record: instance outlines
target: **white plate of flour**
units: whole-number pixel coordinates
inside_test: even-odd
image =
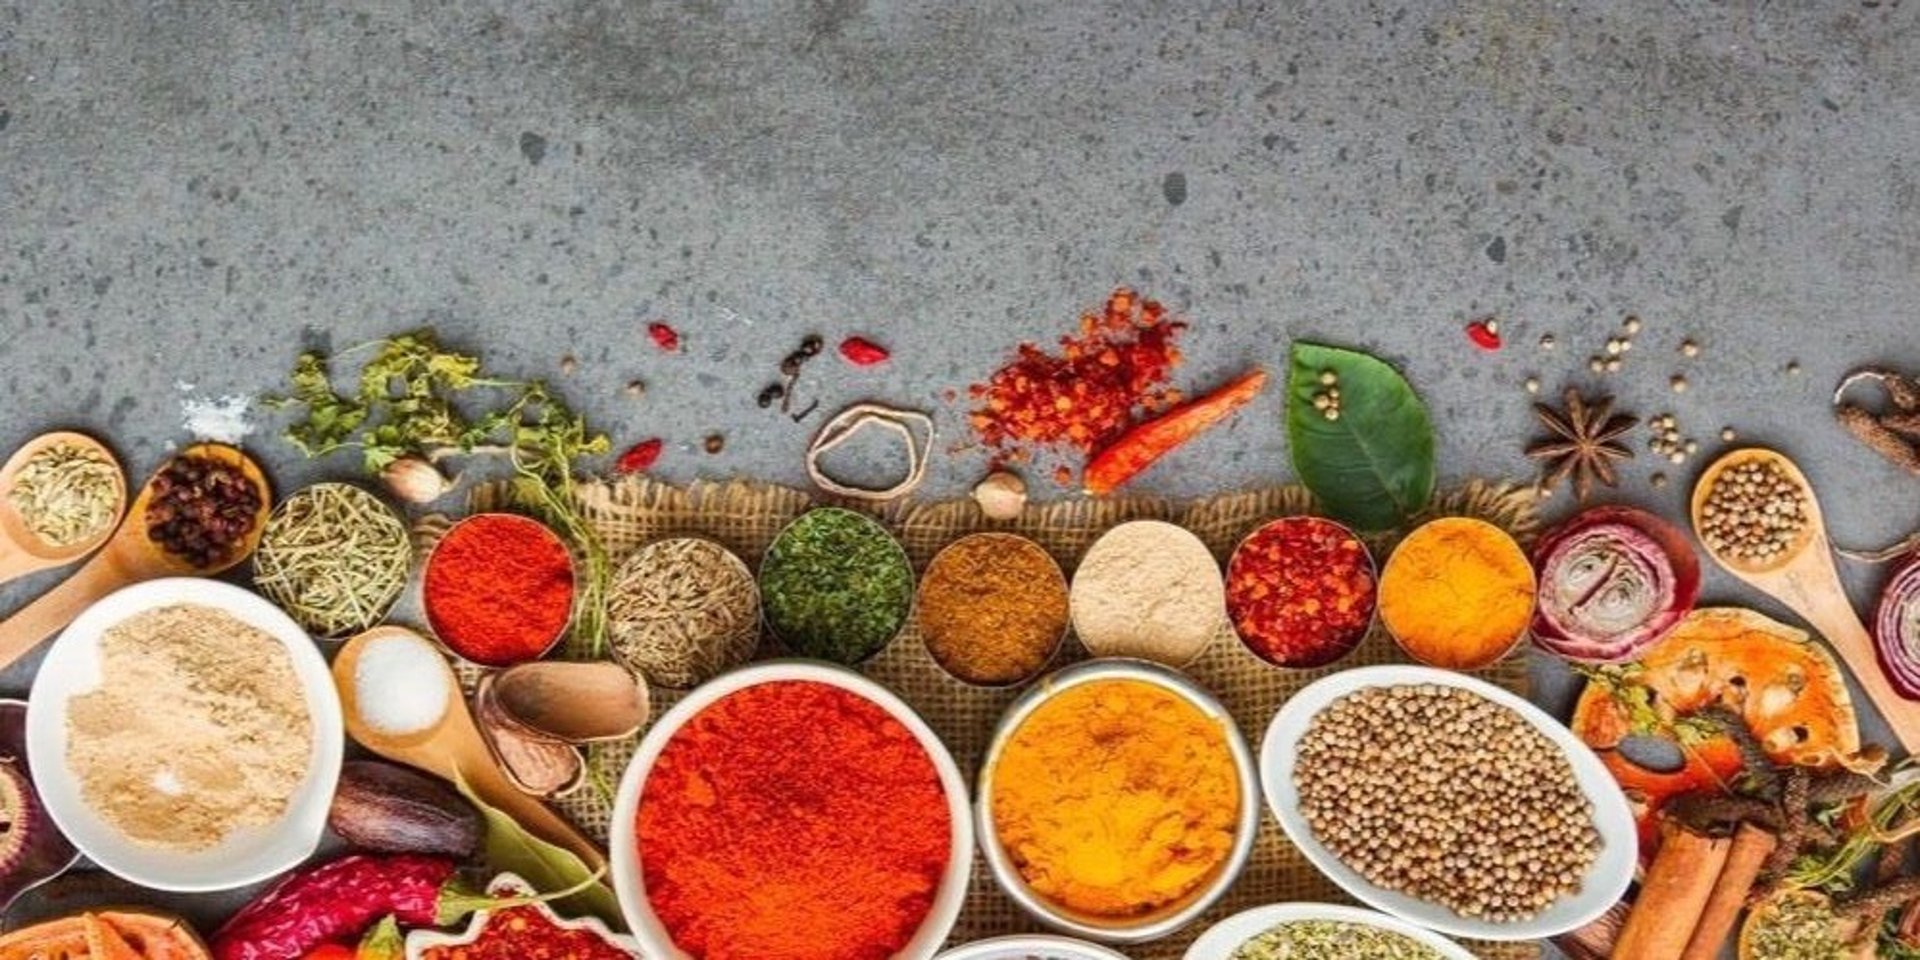
[[[237,586],[199,578],[167,578],[127,587],[100,600],[73,621],[48,649],[30,694],[26,734],[42,799],[64,835],[101,867],[134,883],[161,890],[189,892],[231,889],[269,878],[307,859],[318,846],[341,766],[344,740],[340,703],[324,658],[304,630],[271,603]],[[108,677],[108,632],[123,625],[152,624],[167,607],[201,627],[197,660],[174,644],[143,646],[120,640],[112,657],[121,682]],[[204,691],[188,693],[166,683],[130,683],[127,679],[191,661],[185,675],[209,678]],[[118,813],[106,813],[97,802],[108,796]],[[239,733],[251,725],[255,739],[243,744]],[[218,635],[216,626],[234,630],[231,638]]]

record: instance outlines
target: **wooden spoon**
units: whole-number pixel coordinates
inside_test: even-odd
[[[1803,491],[1807,524],[1778,556],[1759,562],[1722,554],[1707,546],[1707,551],[1722,568],[1752,586],[1778,599],[1811,624],[1846,663],[1861,687],[1908,753],[1920,752],[1920,702],[1903,698],[1887,681],[1870,636],[1850,602],[1839,579],[1821,511],[1806,476],[1783,454],[1764,448],[1748,448],[1727,453],[1707,468],[1694,488],[1690,512],[1697,537],[1704,528],[1704,511],[1710,492],[1722,473],[1731,467],[1756,462],[1773,464]]]
[[[339,651],[332,668],[342,704],[346,730],[353,739],[379,756],[415,767],[450,781],[459,779],[489,805],[510,816],[534,834],[575,854],[593,872],[606,867],[606,855],[600,848],[542,802],[514,786],[500,768],[478,730],[451,667],[442,659],[447,703],[438,722],[418,732],[397,736],[379,731],[366,722],[359,708],[355,672],[360,655],[370,641],[383,637],[410,637],[422,643],[430,643],[412,630],[395,626],[380,626],[351,638]]]
[[[40,435],[27,442],[0,468],[0,584],[31,573],[69,563],[89,553],[107,541],[125,512],[127,495],[124,471],[110,450],[91,437],[75,432],[57,431]],[[63,445],[93,452],[113,466],[115,495],[111,521],[92,537],[64,546],[55,546],[44,541],[30,530],[8,495],[13,491],[20,471],[34,456],[47,448]]]
[[[257,545],[271,509],[271,487],[258,465],[240,449],[223,444],[205,443],[187,447],[167,462],[190,456],[219,461],[236,467],[258,488],[260,507],[244,540],[235,547],[225,561],[209,567],[196,567],[153,542],[147,535],[147,515],[157,479],[165,468],[165,464],[146,482],[117,530],[102,550],[70,578],[0,623],[0,670],[7,668],[65,626],[91,603],[124,586],[165,576],[213,576],[236,565],[251,555]]]

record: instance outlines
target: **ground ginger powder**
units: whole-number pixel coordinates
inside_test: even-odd
[[[192,852],[216,846],[237,830],[271,825],[283,815],[309,767],[313,722],[287,648],[273,637],[220,610],[192,603],[144,611],[106,630],[100,642],[100,686],[68,701],[66,762],[88,804],[101,818],[137,843]]]
[[[1139,680],[1090,681],[1063,691],[1030,714],[1005,745],[991,775],[991,811],[999,840],[1030,887],[1047,901],[1076,912],[1107,918],[1139,917],[1183,899],[1214,877],[1233,847],[1242,797],[1232,754],[1221,723],[1165,688]]]

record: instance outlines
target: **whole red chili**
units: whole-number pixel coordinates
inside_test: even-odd
[[[457,524],[444,535],[430,555],[424,575],[423,604],[428,621],[439,639],[461,656],[481,665],[502,667],[540,658],[557,640],[570,619],[576,586],[569,551],[557,535],[534,519],[509,514],[478,514]]]
[[[457,884],[455,863],[449,859],[411,855],[378,856],[351,855],[289,875],[234,916],[215,933],[210,947],[216,960],[284,960],[301,957],[325,944],[356,940],[373,924],[389,914],[404,926],[447,926],[474,910],[495,905],[501,901],[467,891]]]
[[[1470,340],[1477,346],[1484,350],[1495,351],[1502,347],[1503,342],[1498,332],[1497,320],[1487,318],[1470,322],[1465,329]]]
[[[890,358],[890,352],[885,347],[859,336],[844,339],[838,349],[844,359],[857,366],[873,366],[884,362]]]
[[[924,748],[901,723],[872,702],[848,690],[818,682],[778,681],[749,686],[707,707],[672,736],[646,781],[636,821],[638,851],[650,904],[677,946],[698,960],[888,960],[911,940],[929,912],[949,861],[952,827],[942,783]]]
[[[680,337],[678,333],[673,327],[661,322],[649,323],[647,330],[648,335],[659,349],[668,352],[673,352],[678,350],[680,343]]]
[[[1149,467],[1162,457],[1224,420],[1259,395],[1268,380],[1265,372],[1257,367],[1213,392],[1130,429],[1089,461],[1084,474],[1084,490],[1097,497],[1109,493]]]
[[[1341,524],[1314,517],[1287,517],[1267,524],[1251,534],[1232,556],[1227,571],[1227,607],[1242,641],[1259,656],[1279,666],[1302,668],[1322,666],[1343,657],[1361,641],[1373,620],[1377,579],[1366,546]]]
[[[614,467],[615,473],[628,474],[643,472],[651,468],[659,459],[663,450],[663,441],[659,438],[651,438],[635,444],[617,458]]]

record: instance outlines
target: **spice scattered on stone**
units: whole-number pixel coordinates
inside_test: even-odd
[[[1365,688],[1337,700],[1312,718],[1301,740],[1294,778],[1303,814],[1317,840],[1373,884],[1446,907],[1463,916],[1504,924],[1530,918],[1576,890],[1602,847],[1591,807],[1562,752],[1516,713],[1467,690],[1431,684]]]
[[[1752,563],[1764,563],[1779,558],[1795,541],[1808,524],[1806,491],[1775,462],[1762,459],[1733,464],[1721,472],[1715,479],[1702,508],[1700,537],[1714,553]]]

